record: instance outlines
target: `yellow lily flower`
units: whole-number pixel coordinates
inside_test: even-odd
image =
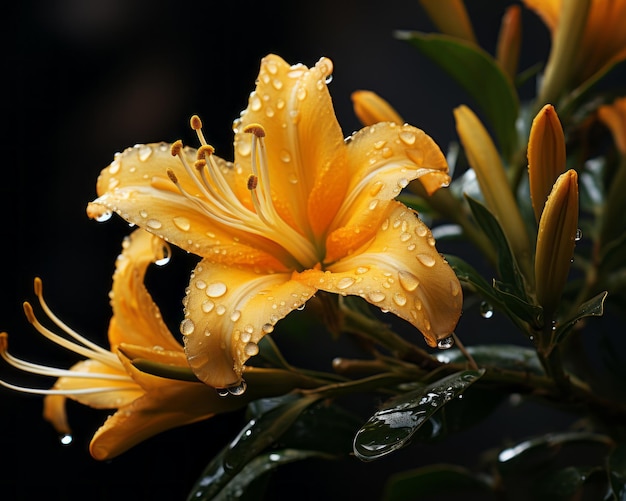
[[[574,46],[571,41],[561,49],[568,54],[568,67],[565,71],[569,74],[569,80],[566,84],[569,88],[573,88],[588,79],[607,65],[617,62],[626,58],[626,30],[624,30],[624,19],[626,19],[626,0],[591,0],[586,15],[581,7],[579,8],[581,19],[584,24],[582,31],[582,36]],[[544,22],[550,31],[554,41],[558,35],[558,31],[569,27],[561,27],[561,21],[566,4],[561,0],[524,0],[525,5],[535,11]],[[576,13],[571,14],[576,18]]]
[[[375,306],[398,315],[418,328],[431,346],[450,336],[461,314],[462,292],[455,274],[435,248],[433,236],[413,211],[393,199],[410,181],[419,177],[430,193],[450,182],[445,157],[431,138],[414,126],[382,123],[367,127],[345,140],[336,119],[326,81],[332,73],[332,61],[323,57],[312,69],[300,64],[291,66],[275,54],[263,58],[255,90],[250,96],[247,108],[235,123],[234,164],[218,158],[204,137],[197,115],[190,120],[201,144],[200,149],[183,148],[181,143],[145,145],[127,149],[102,171],[97,184],[98,197],[87,209],[92,218],[112,210],[131,222],[203,258],[193,272],[185,301],[185,319],[180,323],[189,364],[199,379],[216,388],[229,388],[241,384],[244,363],[259,350],[257,344],[288,313],[303,306],[318,290],[361,296]]]
[[[621,155],[626,156],[626,97],[616,99],[612,104],[603,105],[598,108],[598,118],[610,131],[614,140],[615,144]]]
[[[55,316],[44,301],[41,280],[35,279],[35,290],[44,311],[53,323],[64,332],[65,336],[53,332],[40,323],[28,302],[24,307],[28,319],[40,333],[55,343],[87,358],[66,370],[36,364],[19,359],[8,353],[8,334],[0,333],[0,354],[7,363],[23,371],[58,378],[51,390],[20,387],[0,380],[0,385],[23,392],[46,395],[44,402],[44,417],[63,435],[71,436],[65,408],[66,397],[91,407],[101,409],[118,409],[95,434],[90,443],[90,452],[95,459],[104,460],[118,455],[144,440],[165,430],[209,418],[217,413],[233,410],[246,404],[245,400],[234,398],[223,398],[199,381],[173,380],[142,372],[133,366],[127,354],[183,372],[187,371],[191,377],[182,345],[171,335],[143,283],[146,270],[150,263],[162,257],[162,245],[156,237],[142,230],[136,230],[125,242],[123,251],[117,260],[111,296],[113,315],[109,330],[110,351],[98,346],[71,329]]]

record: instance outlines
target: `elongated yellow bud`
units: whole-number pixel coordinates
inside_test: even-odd
[[[527,153],[530,193],[532,204],[537,222],[539,222],[548,196],[558,176],[566,170],[566,155],[565,140],[562,127],[557,114],[553,106],[547,103],[541,110],[534,119],[531,127]]]
[[[404,120],[388,102],[374,92],[365,90],[360,90],[352,93],[353,108],[356,116],[365,127],[380,122],[393,122],[399,124],[403,124]]]
[[[420,0],[421,4],[434,24],[441,33],[465,40],[472,43],[476,43],[476,40],[473,28],[464,4],[462,0]]]
[[[577,172],[572,169],[559,176],[546,202],[540,221],[537,241],[535,261],[535,274],[537,299],[544,309],[545,319],[549,320],[557,310],[558,304],[569,273],[574,250],[578,224],[578,209],[579,205],[578,192]]]
[[[514,195],[506,177],[506,173],[499,154],[489,134],[477,116],[466,105],[461,105],[454,110],[457,131],[470,164],[475,173],[486,204],[501,225],[514,254],[524,274],[529,281],[533,280],[530,253],[530,246],[524,223],[517,205]]]
[[[521,45],[522,32],[521,27],[521,9],[519,5],[512,5],[506,10],[502,20],[496,48],[496,59],[504,72],[513,80],[517,72]]]

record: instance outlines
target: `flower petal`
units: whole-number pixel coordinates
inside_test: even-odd
[[[212,255],[214,260],[230,263],[256,261],[261,266],[266,265],[275,269],[281,266],[276,256],[284,257],[285,251],[279,246],[265,238],[256,236],[244,230],[216,222],[206,211],[202,204],[206,199],[193,179],[185,169],[180,159],[171,155],[168,143],[159,143],[134,146],[117,155],[112,163],[100,173],[97,185],[98,198],[88,207],[88,215],[95,218],[106,209],[117,213],[126,220],[192,253],[204,256]],[[224,178],[229,183],[236,183],[233,165],[214,156]],[[196,150],[186,147],[183,154],[190,165],[196,161]],[[168,170],[174,174],[181,186],[191,197],[185,197],[167,175]]]
[[[438,340],[448,337],[453,331],[461,314],[462,302],[462,293],[459,281],[451,268],[437,251],[431,232],[419,219],[414,212],[398,202],[391,201],[373,241],[362,249],[328,267],[328,271],[307,270],[296,278],[304,283],[333,293],[358,295],[385,311],[389,311],[406,320],[420,330],[430,346],[436,346]]]
[[[185,348],[189,364],[198,378],[214,388],[228,388],[239,384],[245,361],[257,353],[260,339],[273,330],[275,324],[293,310],[302,306],[315,292],[316,288],[291,280],[291,273],[260,274],[253,269],[227,267],[204,259],[194,270],[185,301],[185,318],[181,324],[181,331],[184,336]]]
[[[419,178],[429,194],[449,183],[448,167],[445,157],[435,142],[421,130],[409,125],[400,126],[393,123],[381,123],[365,128],[353,135],[348,145],[348,161],[351,183],[348,190],[348,194],[336,216],[331,232],[326,243],[327,252],[325,262],[330,263],[343,257],[352,249],[357,248],[370,240],[379,227],[388,201],[399,195],[401,190],[413,179]]]
[[[133,367],[129,360],[122,355],[120,357],[127,371],[135,378],[143,380],[145,385],[152,388],[149,392],[120,409],[104,423],[94,435],[90,444],[90,452],[95,459],[102,460],[111,459],[144,440],[169,429],[209,418],[219,412],[226,412],[240,407],[246,403],[235,399],[220,398],[215,391],[203,384],[169,380],[142,373]]]
[[[142,230],[137,230],[125,239],[122,251],[116,261],[116,270],[113,277],[113,284],[111,296],[111,304],[113,311],[113,315],[109,328],[109,340],[112,352],[121,343],[128,343],[152,348],[158,346],[166,350],[179,350],[182,354],[182,345],[174,338],[162,319],[159,309],[154,303],[144,284],[144,279],[147,268],[150,264],[163,257],[163,248],[164,242],[156,236]]]
[[[343,134],[336,118],[327,86],[326,80],[332,72],[333,64],[328,58],[322,58],[312,69],[300,64],[291,66],[278,56],[271,54],[262,59],[256,89],[250,96],[247,109],[242,113],[240,129],[252,123],[260,123],[265,130],[269,173],[277,210],[282,217],[300,231],[310,227],[317,236],[329,225],[345,193],[348,176],[345,168]],[[235,159],[238,166],[250,166],[250,134],[238,132],[235,139]]]

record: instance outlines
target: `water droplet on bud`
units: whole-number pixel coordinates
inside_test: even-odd
[[[437,345],[438,348],[442,350],[446,350],[451,348],[454,344],[454,339],[452,335],[448,336],[448,337],[438,340]]]
[[[488,302],[484,301],[480,303],[480,313],[482,317],[488,319],[492,317],[494,312],[493,307]]]

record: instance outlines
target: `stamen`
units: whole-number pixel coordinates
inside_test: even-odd
[[[12,384],[0,379],[0,386],[19,392],[40,395],[61,395],[66,396],[83,395],[103,393],[125,391],[139,391],[136,384],[126,387],[122,386],[102,387],[96,387],[90,388],[65,390],[43,389],[24,387]]]
[[[203,134],[202,130],[202,124],[201,120],[197,115],[193,115],[190,120],[191,127],[196,133],[200,142],[202,145],[206,145],[207,143]]]
[[[258,177],[252,174],[253,175],[250,175],[247,182],[247,186],[248,190],[252,190],[251,191],[256,189],[258,184]]]
[[[32,306],[27,301],[23,305],[24,311],[28,321],[33,325],[38,332],[56,344],[85,357],[97,360],[105,364],[122,370],[122,365],[118,358],[112,353],[105,350],[104,353],[100,350],[97,351],[80,345],[54,333],[42,325],[35,316]],[[60,328],[65,332],[71,335],[74,332],[61,322]]]
[[[252,123],[244,127],[243,132],[245,133],[249,133],[253,134],[257,137],[260,138],[265,137],[265,131],[262,125],[256,123]]]

